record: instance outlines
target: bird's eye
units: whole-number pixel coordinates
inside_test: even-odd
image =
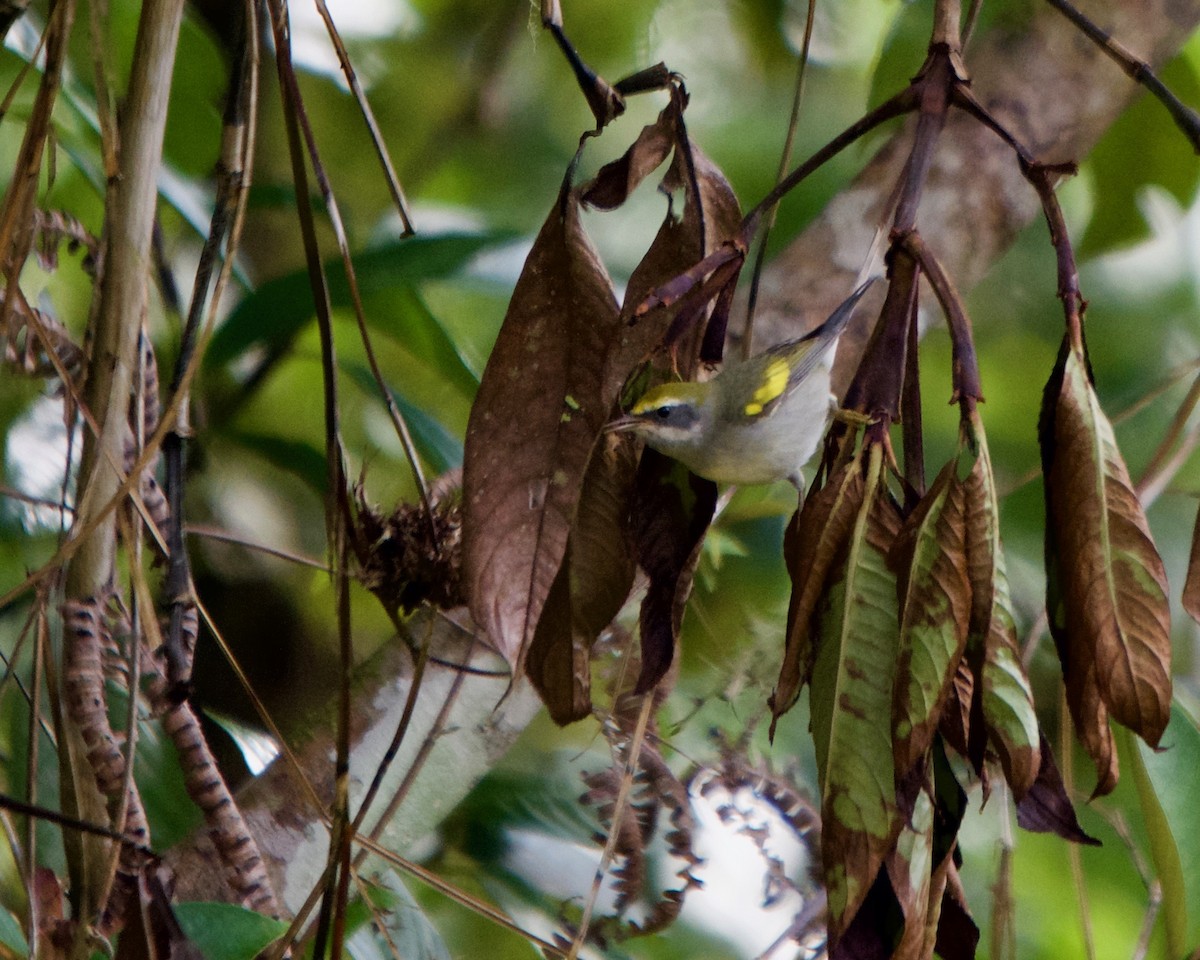
[[[663,406],[655,409],[655,415],[659,420],[664,421],[670,418],[672,408],[667,406]]]

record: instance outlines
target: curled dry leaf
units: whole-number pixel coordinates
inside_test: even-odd
[[[1017,818],[1019,826],[1033,832],[1053,833],[1065,839],[1079,843],[1098,846],[1100,842],[1085,833],[1080,826],[1073,806],[1068,796],[1049,743],[1043,734],[1040,739],[1040,767],[1035,782],[1023,798],[1017,802]]]
[[[674,651],[704,536],[715,510],[717,495],[716,483],[690,473],[683,466],[648,448],[641,458],[633,507],[633,528],[637,561],[650,579],[640,613],[642,667],[635,690],[639,694],[652,690],[666,674],[674,659]]]
[[[972,730],[968,740],[969,757],[979,772],[985,740],[996,753],[1015,798],[1020,801],[1035,780],[1040,766],[1039,729],[1030,685],[1019,656],[1004,556],[999,535],[999,511],[995,484],[985,432],[974,409],[963,426],[964,442],[975,451],[975,459],[964,483],[968,569],[972,592],[972,608],[966,658],[974,674],[981,678],[973,696],[972,721],[983,729]]]
[[[854,528],[865,493],[861,462],[856,458],[834,472],[823,487],[808,498],[792,520],[785,539],[785,559],[793,585],[787,620],[787,640],[779,679],[768,703],[772,712],[771,736],[773,740],[776,721],[794,705],[804,685],[809,682],[813,667],[814,648],[812,642],[813,618],[831,572]]]
[[[674,130],[676,106],[672,103],[662,111],[655,122],[644,127],[635,141],[621,157],[603,166],[591,183],[582,188],[581,197],[583,204],[605,210],[612,210],[622,205],[641,182],[663,163],[675,142]]]
[[[464,578],[472,615],[511,666],[519,668],[563,559],[589,455],[610,412],[601,395],[603,360],[619,311],[608,275],[580,224],[578,199],[566,184],[530,252],[486,368],[468,424],[464,461]]]
[[[892,711],[896,776],[904,778],[928,752],[966,643],[972,595],[967,573],[962,486],[957,479],[957,459],[944,466],[933,484],[903,524],[890,555],[891,565],[897,571],[900,617],[899,646]]]
[[[1047,503],[1048,612],[1063,668],[1069,707],[1079,735],[1101,774],[1097,792],[1107,792],[1116,781],[1116,756],[1107,722],[1108,713],[1156,747],[1168,721],[1171,695],[1169,613],[1165,572],[1111,428],[1097,401],[1083,351],[1065,342],[1046,390],[1039,427]]]
[[[832,951],[864,901],[893,844],[898,830],[891,732],[892,695],[898,625],[896,579],[885,562],[900,526],[900,517],[885,488],[882,447],[872,444],[867,455],[864,496],[845,550],[845,560],[828,585],[811,683],[811,719],[822,801],[822,857],[829,907],[829,940]]]

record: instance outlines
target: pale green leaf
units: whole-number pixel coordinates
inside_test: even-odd
[[[896,581],[885,560],[900,521],[882,486],[881,454],[877,446],[871,452],[866,491],[850,540],[844,570],[829,586],[811,685],[811,717],[822,801],[824,878],[828,895],[830,939],[835,942],[853,917],[879,871],[896,830],[896,813],[891,728],[892,691],[898,627]]]

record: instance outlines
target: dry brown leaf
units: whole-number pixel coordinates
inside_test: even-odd
[[[714,512],[717,498],[717,484],[692,474],[681,465],[654,450],[645,449],[639,466],[637,488],[632,508],[635,549],[638,562],[649,578],[646,596],[641,606],[640,623],[642,665],[635,692],[644,693],[654,688],[666,674],[674,659],[674,651],[704,536]]]
[[[579,202],[566,183],[536,241],[519,279],[469,418],[464,459],[464,579],[472,615],[510,665],[519,670],[552,584],[562,564],[589,455],[611,411],[602,396],[602,365],[619,312],[608,275],[579,221]]]
[[[860,462],[856,459],[837,470],[820,490],[812,494],[793,518],[785,539],[785,558],[793,585],[787,620],[787,639],[779,679],[769,701],[772,716],[771,737],[778,718],[793,706],[811,675],[813,662],[812,621],[834,563],[852,531],[865,490]]]
[[[1116,756],[1107,722],[1108,713],[1156,747],[1169,718],[1171,693],[1169,612],[1165,572],[1109,423],[1099,405],[1082,351],[1065,345],[1047,391],[1041,432],[1048,511],[1048,554],[1056,568],[1052,579],[1057,609],[1052,616],[1072,714],[1081,739],[1101,773],[1097,792],[1106,792],[1116,781]]]

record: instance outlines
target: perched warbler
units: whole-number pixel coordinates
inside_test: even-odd
[[[608,428],[637,435],[649,446],[680,461],[696,474],[716,481],[740,484],[763,484],[786,478],[802,490],[802,468],[814,453],[837,401],[830,394],[830,374],[834,346],[853,313],[854,308],[873,280],[868,280],[844,301],[822,325],[801,339],[784,342],[743,362],[728,366],[707,382],[670,382],[648,390],[627,413]]]

